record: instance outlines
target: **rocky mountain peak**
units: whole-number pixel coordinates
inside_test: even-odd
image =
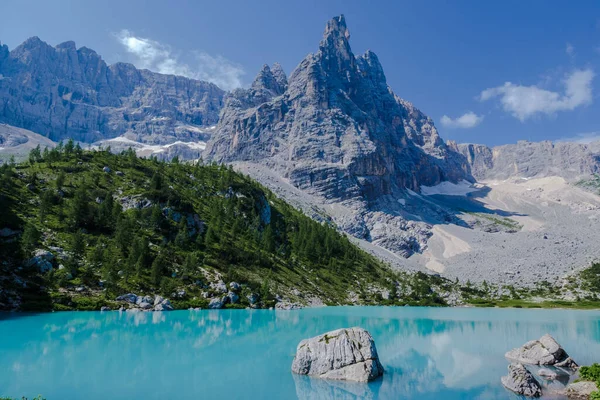
[[[0,69],[4,60],[8,58],[9,54],[9,50],[7,45],[2,45],[0,42]]]
[[[275,77],[270,67],[265,64],[261,69],[257,75],[251,86],[252,89],[257,90],[264,90],[269,91],[276,96],[281,94],[285,91],[286,87],[287,81],[282,84],[280,76],[279,80]]]
[[[330,74],[334,74],[338,73],[343,74],[355,70],[355,58],[351,50],[349,40],[350,34],[347,28],[344,16],[341,15],[332,19],[327,22],[324,34],[319,46],[317,57],[321,59],[322,67]],[[346,78],[351,79],[348,75]]]
[[[71,138],[79,141],[92,142],[124,135],[133,140],[163,144],[177,139],[187,141],[205,139],[202,128],[216,124],[223,101],[224,92],[213,84],[186,78],[160,74],[138,69],[131,65],[119,64],[109,67],[95,51],[86,47],[77,48],[73,41],[68,41],[53,47],[36,37],[32,37],[10,52],[6,46],[0,46],[0,102],[0,122],[30,130],[56,141]]]
[[[56,46],[57,49],[62,49],[75,51],[76,49],[76,45],[74,41],[67,41],[62,43],[61,43]]]
[[[295,187],[328,203],[340,203],[352,211],[347,215],[336,215],[336,221],[342,229],[360,238],[375,242],[385,241],[387,248],[408,255],[419,248],[401,230],[408,226],[401,216],[404,211],[401,203],[394,199],[402,198],[409,189],[418,193],[421,185],[432,186],[444,181],[456,182],[470,177],[467,164],[461,155],[448,149],[438,135],[431,120],[413,108],[407,109],[388,86],[383,69],[376,55],[370,51],[357,57],[352,53],[345,18],[339,15],[328,22],[317,53],[307,55],[292,72],[286,89],[279,96],[265,95],[273,92],[275,76],[269,67],[263,66],[251,88],[247,90],[236,90],[227,100],[214,135],[207,145],[204,158],[221,162],[249,162],[268,167],[271,173],[278,174]]]
[[[273,75],[278,84],[285,90],[287,87],[288,83],[287,76],[283,69],[279,63],[275,62],[270,68]]]

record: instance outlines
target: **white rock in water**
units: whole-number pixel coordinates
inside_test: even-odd
[[[538,339],[528,342],[519,348],[516,348],[506,353],[505,357],[509,359],[523,364],[542,365],[553,365],[559,367],[572,368],[576,368],[577,365],[551,335],[547,334]]]
[[[520,395],[531,397],[540,397],[542,393],[542,390],[540,385],[531,373],[520,363],[513,363],[508,366],[508,375],[501,378],[502,384],[508,389]]]
[[[546,368],[543,368],[539,370],[538,369],[537,373],[539,376],[547,380],[555,380],[557,377],[557,373],[551,370]]]
[[[292,373],[315,376],[320,378],[364,382],[371,381],[382,375],[384,371],[379,360],[375,344],[369,332],[361,328],[356,327],[345,329],[339,329],[300,342],[292,366]]]

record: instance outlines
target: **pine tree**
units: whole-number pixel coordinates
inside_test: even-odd
[[[80,159],[81,158],[83,154],[83,150],[78,142],[75,147],[75,154],[78,159]]]
[[[192,276],[196,269],[198,265],[198,259],[196,255],[192,253],[186,255],[186,257],[182,266],[182,274],[184,278],[188,278]]]
[[[181,248],[186,248],[189,242],[189,237],[186,220],[182,215],[182,217],[178,225],[178,232],[175,238],[175,245]]]
[[[90,210],[88,202],[88,198],[87,189],[85,185],[81,185],[75,192],[73,199],[71,201],[71,214],[72,220],[74,225],[80,227],[85,225],[89,222]]]
[[[209,225],[206,231],[204,238],[204,245],[208,248],[212,247],[213,245],[218,243],[219,241],[219,237],[212,226],[212,225],[213,224]]]
[[[83,233],[81,229],[79,229],[72,235],[71,241],[70,250],[75,260],[80,261],[85,258],[85,245],[86,247],[85,239]]]
[[[54,194],[49,190],[45,190],[40,197],[39,216],[40,223],[44,221],[52,206],[54,201]]]
[[[65,183],[66,176],[64,172],[65,171],[60,171],[56,178],[55,185],[57,190],[62,190]]]
[[[41,238],[41,234],[33,224],[28,223],[25,227],[24,231],[21,237],[21,247],[26,257],[30,256],[37,246]]]
[[[41,151],[39,143],[35,148],[30,151],[28,160],[31,165],[33,165],[38,162],[40,162],[42,156]]]
[[[162,254],[159,254],[154,260],[151,267],[151,276],[152,282],[155,286],[159,286],[163,276],[165,268],[165,261]]]
[[[69,156],[73,153],[75,149],[75,145],[73,139],[70,138],[64,148],[64,153],[68,156]]]

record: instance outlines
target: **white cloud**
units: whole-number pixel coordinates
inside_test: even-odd
[[[496,97],[500,97],[500,102],[504,110],[522,122],[537,114],[552,115],[559,111],[568,111],[592,103],[592,81],[595,75],[591,69],[574,70],[563,82],[566,92],[560,93],[540,88],[534,85],[530,86],[517,85],[507,81],[504,85],[482,91],[479,97],[480,101],[486,101]]]
[[[566,48],[565,50],[566,54],[570,57],[574,57],[575,55],[575,50],[574,46],[570,43],[568,43],[566,44]]]
[[[584,144],[588,144],[596,141],[600,141],[600,131],[593,132],[580,133],[570,137],[567,137],[556,140],[555,142],[572,142]]]
[[[193,66],[181,61],[178,55],[174,53],[170,47],[154,40],[134,36],[129,30],[123,30],[114,36],[135,59],[134,63],[137,67],[156,71],[161,73],[185,76],[191,78],[212,82],[223,89],[230,90],[242,86],[242,76],[246,73],[241,66],[230,61],[220,55],[214,56],[204,52],[193,52],[191,55],[195,62]]]
[[[469,111],[461,116],[454,119],[446,115],[442,116],[440,121],[443,126],[450,128],[472,128],[478,125],[483,121],[484,117],[483,115],[479,116],[471,111]]]

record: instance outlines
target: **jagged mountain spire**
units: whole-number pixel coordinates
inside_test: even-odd
[[[340,15],[329,20],[326,26],[324,34],[319,46],[319,52],[330,68],[334,70],[341,71],[345,69],[354,67],[354,57],[349,42],[350,34],[347,28],[344,16]]]
[[[274,95],[278,95],[282,94],[285,90],[287,85],[287,80],[285,83],[281,82],[281,77],[278,78],[277,79],[268,65],[264,64],[252,83],[251,88],[255,90],[265,90],[269,91]],[[285,80],[285,74],[284,77]]]
[[[285,90],[287,87],[288,83],[287,76],[283,69],[279,63],[275,62],[270,68],[273,75],[278,84]]]

